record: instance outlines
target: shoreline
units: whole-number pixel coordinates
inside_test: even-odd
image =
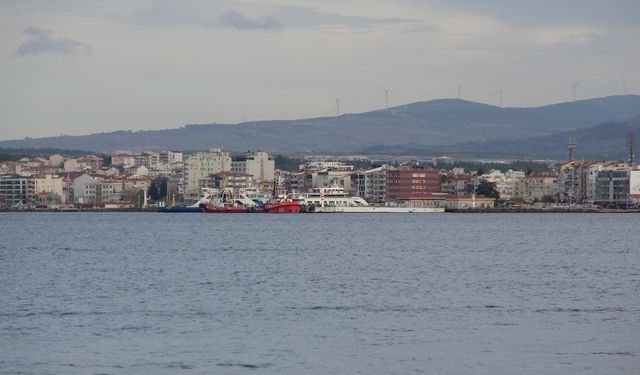
[[[450,208],[446,209],[444,213],[460,214],[461,213],[502,213],[506,214],[517,213],[612,213],[640,213],[640,209],[636,208],[626,209],[616,209],[589,207],[565,207],[543,208],[503,208],[497,207],[495,208],[476,208],[454,209]],[[0,209],[0,213],[63,213],[155,213],[159,213],[156,208],[134,208],[110,209],[88,208],[73,210],[45,209]],[[415,215],[421,213],[410,213]],[[435,213],[425,213],[429,215]],[[332,213],[330,212],[321,212],[324,213]],[[333,212],[336,213],[345,213],[341,212]]]

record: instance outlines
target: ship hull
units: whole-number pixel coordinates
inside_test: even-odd
[[[403,207],[381,206],[380,207],[374,206],[349,206],[341,207],[315,207],[314,212],[319,213],[443,213],[445,212],[444,208],[428,207]]]
[[[171,207],[165,207],[159,208],[157,212],[168,213],[202,213],[204,210],[200,207],[187,207],[173,206]]]
[[[205,213],[243,213],[247,212],[247,208],[240,206],[223,206],[219,207],[208,205],[204,205],[203,209]]]
[[[267,204],[264,209],[264,213],[300,213],[302,210],[302,205],[297,202],[279,202],[271,204]]]

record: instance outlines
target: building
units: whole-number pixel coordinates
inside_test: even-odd
[[[508,170],[507,172],[503,173],[498,170],[490,170],[489,172],[480,176],[480,180],[494,183],[501,199],[505,200],[509,200],[514,199],[514,191],[517,180],[525,177],[525,171],[518,171]]]
[[[629,197],[630,201],[636,204],[640,203],[640,169],[635,169],[630,171],[630,190]]]
[[[560,165],[559,167],[558,182],[558,197],[560,202],[567,203],[581,203],[586,200],[586,181],[582,178],[586,176],[582,173],[584,162],[578,160],[574,160]]]
[[[178,151],[161,151],[159,154],[159,162],[165,164],[169,164],[182,163],[183,161],[183,153]]]
[[[119,152],[121,153],[112,154],[111,156],[112,158],[111,165],[116,166],[124,166],[135,165],[136,161],[135,156],[130,153],[125,153]]]
[[[77,163],[82,167],[87,167],[87,166],[94,170],[97,170],[101,168],[103,164],[103,159],[104,158],[93,155],[89,155],[77,159]]]
[[[66,159],[64,162],[64,171],[72,172],[73,171],[77,171],[81,170],[82,166],[78,163],[77,159],[73,159],[69,158],[71,159]]]
[[[248,188],[253,185],[253,176],[245,173],[237,172],[226,171],[224,172],[219,172],[211,176],[211,182],[210,186],[220,189],[229,188],[233,190],[234,194],[236,194],[242,189]]]
[[[421,199],[430,199],[434,193],[440,192],[440,174],[438,170],[432,169],[425,169],[407,165],[396,169],[395,168],[387,170],[387,201],[403,201]]]
[[[352,175],[352,185],[354,188],[356,195],[364,199],[370,203],[381,203],[385,201],[387,193],[387,175],[388,165],[376,168],[357,172]]]
[[[341,162],[333,161],[311,161],[313,162],[308,162],[299,166],[299,170],[312,171],[326,170],[335,171],[345,171],[343,172],[352,171],[356,168],[352,165]]]
[[[265,152],[251,152],[239,157],[233,159],[231,165],[231,171],[234,172],[247,174],[253,176],[253,182],[257,184],[273,182],[275,170],[275,160]]]
[[[447,209],[491,208],[495,206],[495,199],[487,197],[481,195],[471,194],[465,194],[463,195],[449,195],[445,196],[443,205]]]
[[[592,203],[598,200],[597,195],[597,179],[600,172],[608,170],[615,170],[628,171],[630,167],[625,163],[621,163],[614,161],[596,161],[598,162],[585,163],[582,170],[583,178],[581,179],[585,182],[586,202]]]
[[[557,199],[558,176],[551,174],[536,174],[528,176],[524,176],[516,179],[515,186],[513,190],[513,199],[520,199],[529,203],[540,201],[544,198],[550,198]]]
[[[463,173],[459,168],[458,171],[453,171],[442,175],[441,190],[444,193],[452,195],[459,195],[472,194],[475,190],[476,186],[475,181],[475,176]]]
[[[51,202],[55,201],[59,203],[63,202],[64,195],[63,186],[63,180],[60,176],[56,175],[45,175],[38,177],[34,178],[34,192],[39,199],[44,200],[48,200]]]
[[[0,178],[0,207],[14,207],[27,206],[33,204],[35,200],[35,180],[27,177],[13,176]]]
[[[630,171],[624,170],[605,170],[598,172],[596,180],[596,195],[595,202],[601,205],[612,206],[625,205],[629,203],[630,197]]]
[[[184,197],[191,200],[199,197],[201,189],[205,187],[210,180],[210,176],[217,173],[227,171],[231,171],[231,164],[232,160],[229,154],[219,149],[212,149],[211,151],[199,152],[187,158],[184,164]]]

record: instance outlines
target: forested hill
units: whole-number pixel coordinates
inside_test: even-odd
[[[640,95],[623,95],[571,102],[533,108],[504,108],[473,102],[455,99],[444,99],[413,103],[384,110],[330,117],[294,120],[248,122],[237,124],[218,124],[188,125],[174,129],[147,131],[120,131],[79,136],[67,136],[0,141],[0,148],[67,148],[103,152],[121,149],[137,150],[153,148],[162,149],[194,150],[221,147],[233,151],[260,149],[272,152],[318,152],[347,153],[367,149],[373,146],[395,147],[399,145],[417,145],[422,148],[446,150],[444,146],[474,143],[477,147],[495,145],[492,141],[500,140],[500,144],[507,144],[511,141],[537,138],[570,132],[579,129],[590,128],[603,123],[619,123],[633,117],[640,116]]]

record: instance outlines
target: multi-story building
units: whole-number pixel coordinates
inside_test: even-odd
[[[440,192],[440,175],[438,170],[418,168],[414,166],[401,166],[400,168],[387,170],[387,201],[401,201],[428,200],[433,198],[433,194]]]
[[[501,199],[510,200],[514,198],[514,191],[517,180],[525,177],[525,171],[516,171],[510,170],[505,173],[503,173],[498,170],[492,170],[487,173],[480,176],[481,180],[494,183]]]
[[[584,162],[577,160],[575,160],[559,165],[558,184],[558,195],[559,201],[566,203],[580,203],[586,200],[586,185],[585,176],[582,172]]]
[[[55,167],[59,167],[63,166],[65,158],[65,157],[59,154],[56,154],[52,155],[48,158],[51,165]]]
[[[630,171],[630,187],[629,198],[632,203],[640,203],[640,169],[634,169]]]
[[[6,177],[0,178],[0,206],[5,207],[10,207],[27,206],[34,203],[35,197],[35,180],[27,177],[13,176],[8,176]]]
[[[253,176],[245,173],[237,172],[226,171],[224,172],[219,172],[211,176],[211,182],[210,186],[220,189],[229,188],[233,190],[234,194],[236,194],[242,189],[247,188],[253,185]]]
[[[241,156],[243,157],[234,158],[231,163],[231,171],[251,175],[254,183],[269,183],[274,180],[275,166],[275,160],[265,152],[251,152]]]
[[[77,159],[77,163],[82,167],[86,167],[87,166],[94,170],[97,170],[101,168],[103,164],[103,159],[104,158],[93,155],[89,155]]]
[[[475,190],[476,185],[475,182],[475,176],[461,173],[460,174],[460,170],[449,173],[442,174],[441,191],[444,193],[451,195],[461,195],[472,194]]]
[[[343,171],[347,172],[348,171],[352,171],[356,168],[352,165],[341,162],[333,161],[314,161],[312,162],[308,162],[299,166],[299,170],[304,170],[308,171],[313,170],[317,171],[320,170]]]
[[[161,151],[159,154],[159,161],[160,163],[169,164],[182,163],[183,159],[183,153],[178,151]]]
[[[111,164],[114,166],[124,166],[135,165],[136,161],[136,160],[133,154],[129,153],[121,152],[117,152],[119,153],[112,154],[111,157],[112,159]]]
[[[346,193],[351,192],[352,188],[351,177],[351,173],[343,171],[336,171],[322,170],[320,171],[313,172],[310,174],[311,178],[311,183],[307,190],[312,189],[334,187],[339,187],[343,188]]]
[[[78,163],[77,159],[75,159],[69,158],[71,159],[66,159],[64,162],[64,171],[70,172],[75,171],[80,171],[82,166]]]
[[[45,199],[58,200],[62,202],[64,197],[63,192],[63,181],[61,177],[57,175],[43,175],[45,176],[35,177],[34,180],[34,191],[37,197]]]
[[[388,165],[359,172],[352,174],[352,184],[357,195],[371,203],[380,203],[385,201],[387,192],[387,175]]]
[[[595,202],[604,205],[612,205],[627,204],[630,199],[630,171],[626,170],[604,170],[599,172],[598,172],[596,180],[596,195]]]
[[[558,176],[551,174],[532,174],[534,175],[524,176],[517,179],[516,180],[515,188],[513,190],[513,199],[521,199],[527,202],[541,201],[545,197],[550,197],[557,198]]]
[[[621,163],[614,161],[596,161],[598,162],[585,163],[582,170],[583,177],[583,181],[585,181],[586,201],[591,203],[597,201],[597,179],[600,172],[610,170],[627,171],[631,168],[625,163]]]
[[[187,158],[185,162],[184,171],[184,193],[185,199],[194,199],[198,198],[202,187],[206,187],[206,183],[210,180],[210,176],[216,173],[231,170],[231,164],[232,160],[229,154],[219,149],[214,149],[204,152],[199,152]],[[205,186],[202,186],[202,181],[205,181]]]

